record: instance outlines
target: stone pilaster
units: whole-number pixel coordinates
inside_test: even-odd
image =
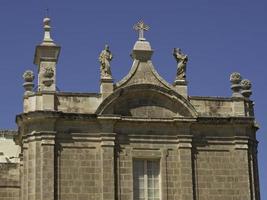
[[[101,129],[101,160],[101,164],[102,186],[102,199],[105,200],[115,200],[115,183],[116,185],[115,177],[116,175],[115,170],[115,164],[116,160],[115,153],[115,138],[116,134],[114,133],[113,132],[114,121],[111,119],[103,117],[104,118],[98,118],[100,119]]]
[[[118,178],[118,190],[117,188],[118,194],[118,200],[128,199],[126,200],[132,200],[133,196],[133,190],[132,192],[133,184],[133,157],[132,153],[133,153],[132,147],[129,147],[129,146],[122,149],[121,148],[119,152],[117,152],[117,155],[119,155],[117,168]]]
[[[36,192],[37,192],[36,189],[37,186],[36,181],[36,156],[36,144],[35,137],[34,135],[30,135],[28,138],[29,142],[28,143],[28,155],[27,174],[28,175],[27,180],[27,193],[28,199],[26,200],[35,200],[37,195]]]
[[[24,143],[22,148],[24,149],[22,149],[23,155],[23,160],[22,173],[23,171],[21,178],[21,200],[27,200],[28,198],[28,169],[27,171],[28,165],[28,143]]]
[[[55,132],[36,132],[34,131],[24,136],[23,141],[23,161],[21,181],[21,200],[54,200],[54,190],[55,186],[54,173],[54,152],[55,136]]]
[[[21,182],[22,186],[21,190],[22,200],[31,200],[42,199],[42,178],[43,180],[42,173],[42,155],[41,157],[42,148],[40,140],[40,132],[31,132],[26,135],[24,139],[23,150],[23,175],[21,178]]]
[[[259,178],[258,173],[258,169],[257,152],[257,146],[258,142],[255,140],[251,140],[249,143],[249,161],[250,175],[251,179],[250,182],[251,188],[251,192],[252,200],[259,200],[260,198]]]
[[[168,194],[168,188],[169,182],[168,175],[167,170],[168,172],[168,155],[169,157],[168,149],[162,149],[161,152],[161,160],[160,164],[161,174],[161,185],[162,189],[161,194],[162,199],[168,199],[169,195]]]
[[[253,195],[252,176],[251,172],[252,168],[250,161],[249,147],[248,142],[249,144],[248,138],[240,137],[236,137],[235,142],[235,148],[233,153],[233,157],[239,159],[238,165],[236,166],[235,167],[234,174],[237,178],[238,180],[236,184],[234,185],[238,188],[239,192],[239,198],[237,199],[249,199],[254,200]]]
[[[191,136],[179,136],[178,139],[178,158],[180,165],[180,169],[179,167],[180,173],[180,186],[179,190],[182,192],[179,195],[179,199],[184,200],[193,200],[195,191],[194,190],[194,172],[193,167],[194,165],[192,157],[192,140]]]
[[[24,168],[23,159],[23,155],[21,152],[19,155],[19,183],[20,187],[19,196],[19,200],[22,200],[23,194],[23,185],[22,187],[23,179],[23,174]]]
[[[41,150],[40,154],[41,160],[41,200],[54,200],[56,195],[55,194],[55,161],[55,132],[51,131],[47,132],[43,132],[42,134],[41,145]]]
[[[102,199],[105,200],[114,200],[115,198],[115,176],[114,171],[115,173],[114,164],[114,149],[115,141],[114,143],[115,138],[115,134],[111,133],[104,133],[106,134],[102,134],[101,139],[102,139],[101,146],[102,151],[101,158],[101,162],[102,168],[101,172],[102,176]]]

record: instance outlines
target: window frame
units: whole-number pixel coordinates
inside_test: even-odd
[[[134,162],[137,161],[143,161],[143,167],[144,175],[143,173],[144,181],[144,200],[148,200],[149,199],[148,194],[148,162],[151,161],[157,161],[157,164],[159,169],[158,176],[158,180],[159,200],[163,199],[161,197],[162,193],[161,195],[161,159],[159,158],[138,158],[136,157],[132,159],[133,168],[132,166],[133,172],[133,200],[137,200],[135,198],[135,188],[134,184],[135,178],[134,172],[135,174]]]

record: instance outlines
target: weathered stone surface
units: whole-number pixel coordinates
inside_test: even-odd
[[[19,200],[20,196],[19,197],[20,189],[20,182],[19,175],[20,177],[19,170],[19,164],[17,163],[0,163],[0,200]]]
[[[172,86],[160,77],[154,68],[151,60],[153,51],[149,42],[145,40],[143,33],[148,27],[142,21],[135,26],[139,33],[139,38],[132,51],[133,65],[128,75],[114,85],[110,76],[108,81],[101,79],[100,94],[56,92],[54,84],[47,88],[43,87],[37,92],[24,96],[24,112],[15,118],[19,128],[18,141],[22,149],[22,154],[20,171],[21,183],[20,196],[22,200],[54,200],[58,199],[71,200],[133,200],[136,180],[134,172],[136,160],[146,163],[151,160],[158,165],[157,172],[159,189],[160,199],[178,200],[259,200],[259,193],[257,169],[257,146],[256,135],[257,125],[255,121],[253,109],[253,102],[243,96],[223,97],[194,97],[188,96],[187,85],[184,74],[179,76],[179,80]],[[48,49],[55,53],[60,53],[55,48],[48,32],[42,47],[38,47],[36,62],[42,67],[40,50],[46,54]],[[54,54],[53,66],[54,71],[58,54]],[[44,77],[55,80],[55,75]],[[148,173],[144,174],[143,179],[147,179]],[[46,33],[51,28],[46,27]],[[13,188],[16,195],[18,190]],[[6,191],[2,195],[9,195]]]

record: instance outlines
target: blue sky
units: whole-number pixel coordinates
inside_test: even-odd
[[[186,1],[173,0],[165,1],[147,1],[137,0],[133,1],[119,0],[109,1],[83,0],[77,1],[29,0],[25,1],[17,0],[0,0],[0,22],[1,26],[0,39],[0,67],[1,71],[0,88],[1,92],[0,105],[0,127],[6,129],[16,129],[15,115],[22,112],[23,85],[22,74],[27,69],[38,71],[33,64],[34,48],[43,38],[42,21],[48,6],[53,28],[52,37],[62,48],[57,70],[57,86],[63,91],[99,92],[99,70],[98,55],[106,43],[110,45],[110,48],[114,55],[112,66],[113,77],[118,81],[129,72],[132,60],[129,55],[137,36],[132,27],[141,18],[152,28],[144,35],[150,42],[155,51],[152,59],[156,68],[163,78],[170,82],[175,79],[176,64],[172,54],[172,48],[177,47],[181,48],[189,57],[187,77],[189,82],[189,95],[194,96],[231,96],[229,76],[232,72],[237,71],[241,73],[243,77],[251,80],[253,84],[253,93],[252,98],[255,102],[255,108],[256,118],[261,127],[258,132],[259,148],[259,163],[262,200],[267,199],[267,161],[266,157],[267,149],[267,125],[266,121],[267,107],[267,94],[266,90],[267,80],[266,58],[267,42],[267,1],[229,0],[218,1],[210,0]]]

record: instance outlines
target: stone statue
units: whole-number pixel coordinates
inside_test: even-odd
[[[101,65],[101,69],[100,67],[101,73],[101,78],[105,78],[112,79],[110,64],[111,60],[112,60],[113,56],[110,50],[109,51],[109,46],[107,45],[105,45],[105,49],[101,52],[99,57],[99,61]]]
[[[182,53],[181,51],[182,50],[178,48],[174,48],[173,52],[173,56],[174,56],[177,62],[177,69],[176,80],[186,80],[186,67],[188,60],[188,56]]]

